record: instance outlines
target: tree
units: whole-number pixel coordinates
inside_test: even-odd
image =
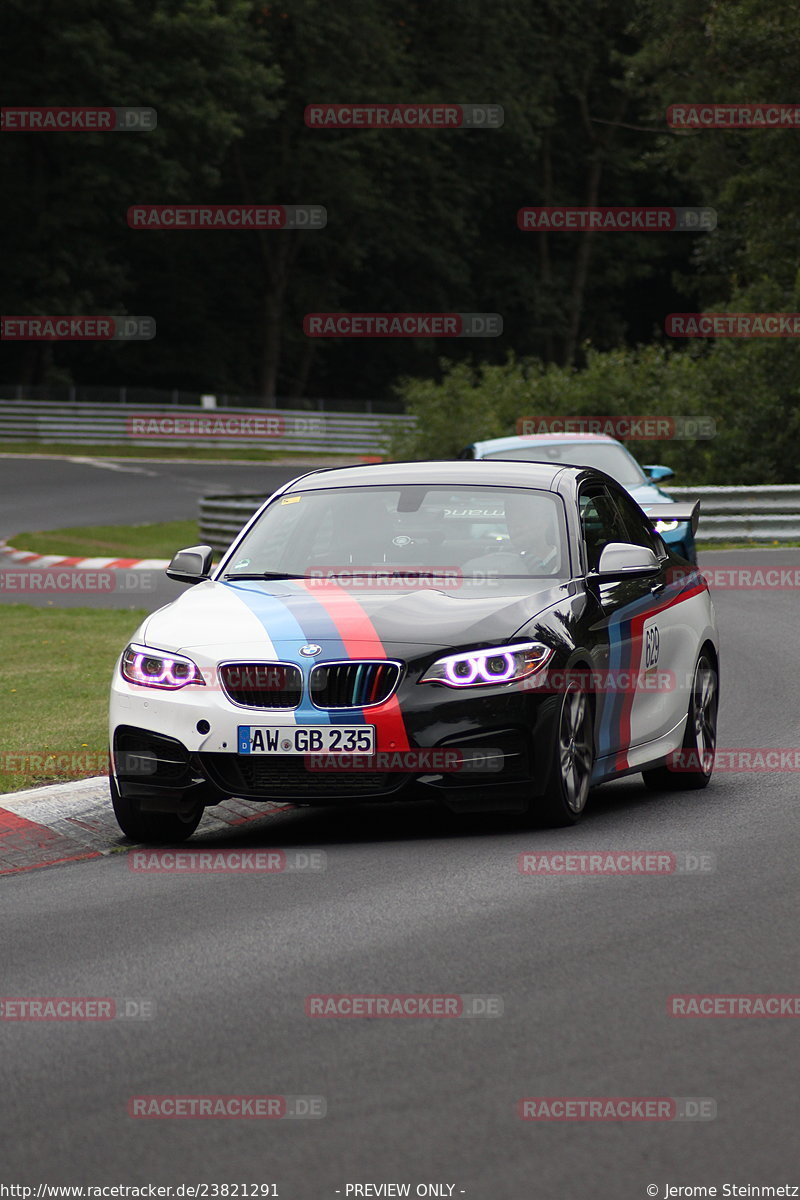
[[[158,129],[145,133],[10,133],[0,136],[0,172],[4,181],[0,206],[4,235],[13,240],[0,288],[0,307],[5,314],[122,312],[135,284],[138,258],[149,259],[142,238],[166,239],[169,235],[130,230],[125,221],[131,203],[205,199],[201,191],[218,186],[227,147],[242,135],[245,119],[278,111],[273,97],[281,76],[271,59],[266,32],[253,26],[250,0],[145,0],[106,0],[100,17],[90,0],[8,0],[4,24],[4,103],[9,106],[150,106],[158,111]],[[27,382],[41,382],[49,379],[52,343],[21,343],[9,357]],[[122,348],[95,347],[79,355],[118,356]]]

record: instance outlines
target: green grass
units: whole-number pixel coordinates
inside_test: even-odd
[[[42,443],[34,441],[0,441],[0,453],[25,456],[40,455],[91,457],[181,460],[250,461],[267,462],[279,459],[292,459],[313,460],[323,464],[327,462],[359,462],[359,455],[324,455],[301,451],[289,451],[267,450],[254,447],[240,449],[222,446],[216,447],[174,447],[124,443],[111,445],[96,445],[61,443]]]
[[[107,711],[109,686],[116,659],[145,615],[147,610],[116,610],[37,608],[25,605],[4,605],[0,611],[2,626],[2,653],[0,669],[0,707],[3,717],[0,739],[0,794],[48,783],[104,774],[107,751]]]
[[[200,537],[197,522],[188,520],[134,525],[104,525],[67,528],[48,531],[24,532],[10,536],[5,540],[14,548],[46,554],[87,557],[151,558],[170,559],[176,550],[199,543]]]
[[[15,534],[6,539],[11,546],[44,554],[92,557],[171,558],[176,550],[200,542],[198,524],[193,521],[174,521],[130,526],[89,526]],[[704,552],[716,550],[788,547],[800,545],[798,542],[758,541],[752,539],[720,543],[699,541],[697,551]]]

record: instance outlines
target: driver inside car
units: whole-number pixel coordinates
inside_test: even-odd
[[[492,573],[499,575],[548,575],[557,573],[560,568],[559,540],[552,507],[548,501],[544,504],[528,494],[514,495],[509,493],[505,500],[505,518],[508,540],[494,551],[469,560],[462,565],[463,575]]]

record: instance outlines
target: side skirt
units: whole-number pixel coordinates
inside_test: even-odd
[[[621,777],[664,764],[669,756],[682,747],[687,717],[684,716],[668,733],[655,740],[629,747],[625,755],[627,766],[621,769],[618,765],[619,754],[611,754],[595,760],[591,786],[596,786],[608,779]]]

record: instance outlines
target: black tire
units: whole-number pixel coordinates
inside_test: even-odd
[[[567,686],[560,704],[555,726],[555,735],[551,763],[544,795],[533,802],[530,811],[532,817],[541,817],[550,827],[561,827],[575,824],[581,817],[588,797],[594,761],[593,712],[588,694],[577,681],[570,681]]]
[[[168,843],[185,841],[194,833],[203,814],[204,807],[200,802],[185,812],[172,813],[154,812],[144,812],[137,800],[120,796],[113,774],[109,774],[109,784],[112,803],[117,821],[123,833],[136,842],[149,843]]]
[[[710,654],[705,649],[700,655],[696,665],[688,708],[686,728],[680,754],[679,764],[656,767],[642,772],[644,783],[650,790],[695,790],[707,787],[713,773],[718,706],[718,675]]]

